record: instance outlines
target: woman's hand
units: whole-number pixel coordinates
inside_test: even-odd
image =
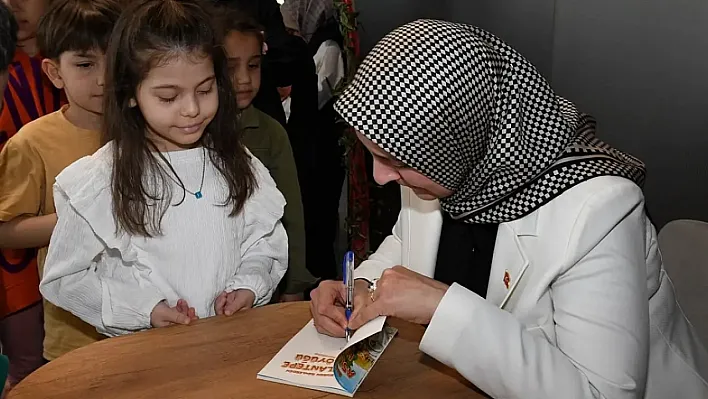
[[[310,304],[315,326],[320,333],[336,337],[344,337],[348,323],[345,314],[346,288],[341,281],[322,281],[318,287],[311,292],[311,300]],[[355,310],[366,305],[369,301],[368,284],[365,280],[355,280],[354,302],[353,305]]]
[[[348,326],[352,329],[357,329],[369,321],[379,316],[393,316],[411,322],[419,324],[428,324],[449,286],[422,275],[402,266],[396,266],[384,271],[381,278],[377,282],[373,297],[374,301],[369,300],[364,306],[355,307]]]
[[[194,308],[190,307],[186,301],[181,298],[174,307],[169,307],[164,300],[157,304],[153,309],[150,316],[152,327],[163,327],[175,324],[188,325],[193,321],[198,319]]]
[[[241,310],[252,308],[255,301],[255,295],[251,290],[245,289],[240,289],[230,292],[224,292],[217,297],[214,304],[214,308],[217,315],[223,315],[230,316]]]

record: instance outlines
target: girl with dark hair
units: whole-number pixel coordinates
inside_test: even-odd
[[[285,202],[265,167],[242,145],[236,101],[221,40],[212,25],[208,5],[198,0],[150,0],[133,4],[118,21],[107,52],[106,92],[104,101],[105,133],[108,143],[94,155],[77,161],[57,177],[54,191],[59,221],[53,235],[40,288],[46,299],[75,314],[107,335],[118,335],[142,329],[173,324],[189,324],[192,320],[219,314],[230,315],[239,310],[268,303],[287,266],[287,237],[280,220]]]

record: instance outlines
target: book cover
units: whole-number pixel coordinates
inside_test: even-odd
[[[280,383],[352,397],[397,332],[395,328],[385,325],[386,317],[379,317],[363,326],[353,334],[349,342],[343,338],[335,338],[318,333],[312,320],[292,338],[258,374],[257,379]]]

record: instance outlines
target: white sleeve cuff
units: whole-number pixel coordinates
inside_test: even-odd
[[[382,274],[385,269],[393,267],[394,265],[379,261],[373,260],[368,260],[361,263],[359,267],[354,270],[354,279],[365,279],[371,281],[380,278]]]
[[[226,286],[225,291],[229,292],[241,289],[246,289],[252,291],[255,297],[253,307],[260,306],[269,303],[277,283],[273,281],[268,271],[273,267],[267,267],[256,262],[252,264],[248,265],[243,264],[238,272]]]
[[[455,282],[448,290],[439,304],[421,341],[419,349],[449,367],[454,367],[453,362],[457,349],[456,345],[462,332],[468,325],[461,320],[470,318],[480,304],[484,306],[485,300],[478,295]]]
[[[165,299],[164,295],[158,291],[152,291],[134,289],[127,292],[112,292],[110,284],[102,283],[102,320],[105,327],[132,331],[151,328],[151,315],[152,311],[157,304]]]

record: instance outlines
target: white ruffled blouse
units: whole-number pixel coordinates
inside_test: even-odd
[[[52,236],[40,289],[46,299],[96,327],[99,332],[111,337],[151,327],[150,314],[155,305],[164,300],[173,307],[179,299],[185,299],[201,319],[214,315],[214,300],[221,292],[242,289],[251,290],[256,296],[255,306],[267,304],[287,268],[287,237],[281,222],[285,201],[265,167],[253,155],[250,159],[259,185],[239,215],[229,216],[232,207],[222,206],[229,190],[203,148],[166,153],[170,163],[186,188],[193,193],[198,191],[203,174],[202,198],[186,192],[183,202],[181,188],[171,179],[173,199],[161,222],[162,234],[151,238],[118,233],[112,211],[111,183],[112,167],[112,144],[109,143],[91,156],[82,158],[64,170],[56,179],[54,193],[58,222]]]

